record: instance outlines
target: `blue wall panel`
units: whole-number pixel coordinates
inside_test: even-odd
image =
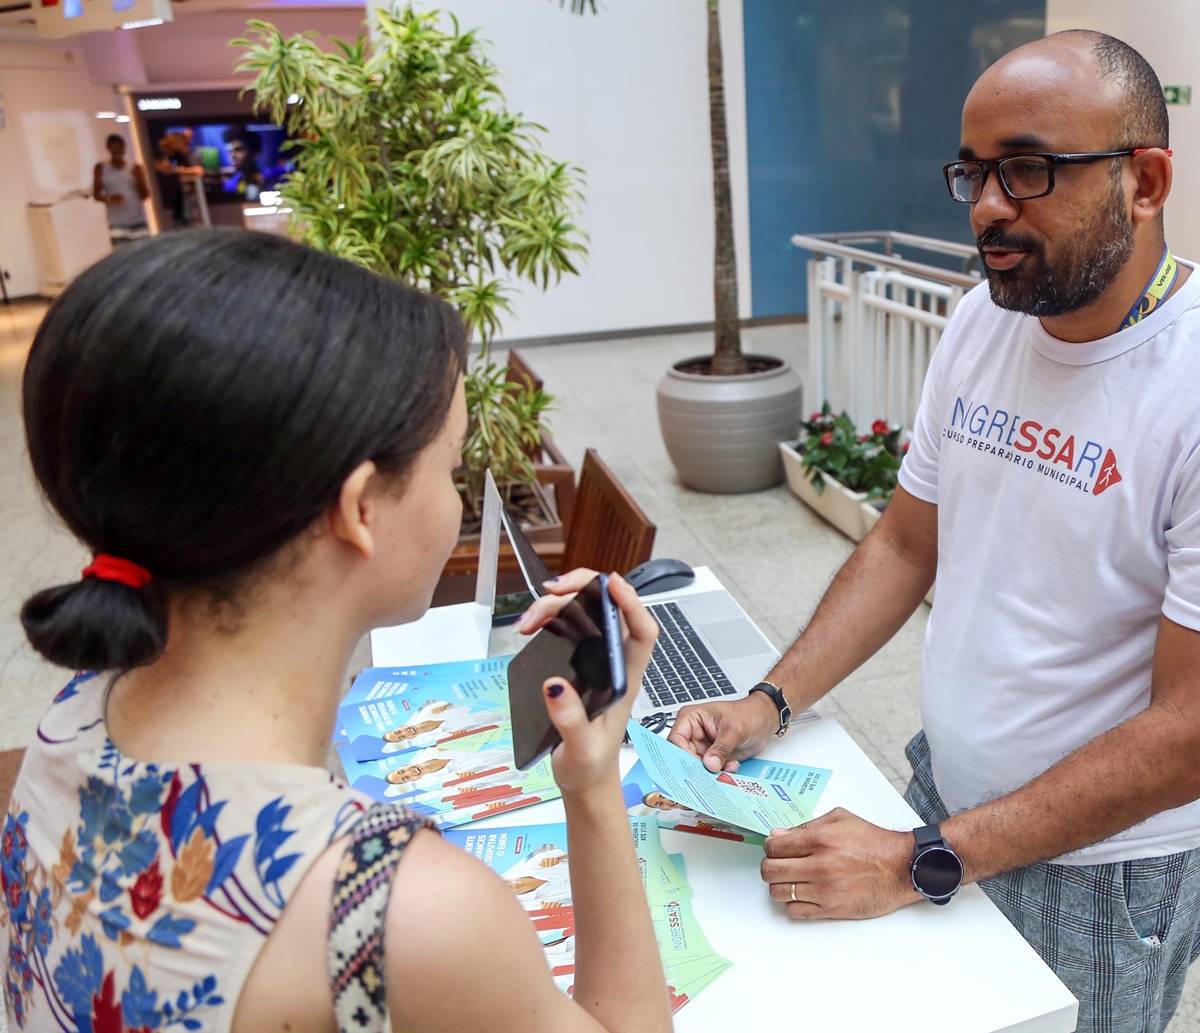
[[[1044,34],[1046,0],[744,0],[753,315],[764,316],[805,312],[805,254],[789,245],[792,233],[891,229],[970,242],[966,208],[949,200],[939,166],[957,156],[961,105],[972,83],[987,66],[1010,49]]]

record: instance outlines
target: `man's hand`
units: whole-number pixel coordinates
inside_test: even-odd
[[[761,692],[753,692],[745,699],[733,702],[717,702],[685,707],[679,711],[668,740],[677,746],[701,758],[706,767],[712,772],[737,771],[740,760],[754,755],[779,727],[778,711],[769,696]]]
[[[858,919],[882,916],[923,898],[912,887],[910,874],[913,840],[911,833],[884,830],[838,807],[827,814],[794,829],[773,832],[764,845],[765,858],[761,865],[762,880],[769,884],[770,899],[784,903],[788,916],[795,919],[829,918]]]

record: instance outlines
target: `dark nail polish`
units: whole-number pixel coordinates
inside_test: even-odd
[[[552,698],[557,698],[563,693],[563,684],[556,682],[550,685],[548,689],[548,695]]]

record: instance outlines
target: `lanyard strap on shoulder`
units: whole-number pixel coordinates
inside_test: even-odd
[[[1164,248],[1163,255],[1155,272],[1147,284],[1138,300],[1132,307],[1122,323],[1119,329],[1124,330],[1136,324],[1156,310],[1169,295],[1179,274],[1178,262],[1168,248]]]

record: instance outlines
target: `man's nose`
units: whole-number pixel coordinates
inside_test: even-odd
[[[993,168],[984,183],[979,201],[973,206],[971,218],[977,232],[997,223],[1010,222],[1016,219],[1020,213],[1019,204],[1007,195],[1001,183],[999,171]]]

